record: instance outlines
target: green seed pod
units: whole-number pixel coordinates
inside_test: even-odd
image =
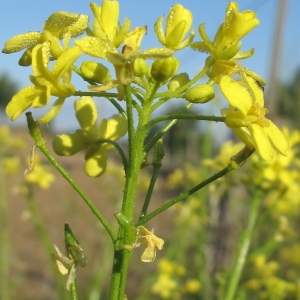
[[[168,84],[168,87],[169,91],[174,91],[188,83],[190,81],[187,73],[180,73],[180,74],[173,76],[170,80]]]
[[[179,65],[179,61],[177,58],[173,57],[167,57],[169,58],[164,58],[156,60],[152,65],[151,70],[151,75],[154,79],[155,80],[159,82],[164,82],[168,80],[170,78],[177,72]]]
[[[85,253],[83,249],[77,244],[72,244],[68,249],[68,251],[71,255],[78,263],[81,267],[85,267],[87,264],[87,258]]]
[[[215,97],[215,94],[212,86],[207,84],[200,84],[193,87],[186,91],[185,95],[185,99],[190,102],[193,103],[205,103],[211,100]]]
[[[81,66],[80,70],[85,77],[94,81],[98,83],[104,84],[112,81],[112,79],[109,71],[108,68],[103,65],[104,64],[88,61],[84,61]]]

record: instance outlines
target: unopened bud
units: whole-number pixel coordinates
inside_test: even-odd
[[[180,74],[173,76],[170,80],[168,84],[168,87],[169,91],[174,91],[188,83],[190,81],[187,73],[180,73]]]
[[[215,94],[212,86],[207,84],[200,84],[193,87],[186,91],[185,95],[185,99],[190,102],[195,103],[205,103],[211,100],[215,97]]]
[[[84,61],[81,66],[80,69],[82,73],[85,77],[98,83],[104,84],[112,81],[112,79],[108,68],[103,65],[104,64],[88,61]]]
[[[134,72],[135,76],[140,77],[146,74],[147,72],[147,65],[145,60],[140,58],[136,58],[134,64]]]
[[[173,57],[167,57],[169,58],[164,58],[156,60],[152,65],[151,70],[151,75],[156,81],[160,82],[164,82],[168,80],[170,78],[177,72],[179,65],[179,61],[177,58]]]

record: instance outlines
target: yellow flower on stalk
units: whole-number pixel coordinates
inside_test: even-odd
[[[226,60],[232,58],[237,55],[241,47],[241,43],[240,40],[257,26],[260,22],[256,17],[255,13],[249,10],[242,12],[238,12],[238,4],[235,2],[229,2],[225,15],[225,19],[219,28],[212,42],[208,37],[203,24],[199,24],[199,33],[203,41],[204,42],[197,42],[191,45],[191,47],[200,51],[210,52],[213,57]],[[249,50],[248,52],[245,52],[245,57],[249,57],[253,51]]]
[[[49,55],[51,56],[51,60],[56,59],[65,51],[69,43],[71,37],[75,37],[81,35],[86,30],[88,23],[88,16],[70,13],[62,11],[59,11],[52,14],[45,23],[43,27],[43,33],[33,31],[15,36],[6,42],[2,51],[2,52],[7,54],[17,52],[26,49],[18,63],[23,66],[27,66],[31,64],[32,56],[32,52],[35,46],[40,45],[47,41],[50,42],[49,49]],[[63,39],[63,45],[60,45],[60,40]]]
[[[70,156],[82,150],[85,150],[85,171],[89,177],[97,177],[101,175],[105,172],[107,161],[107,151],[113,149],[112,145],[106,141],[102,141],[103,139],[112,141],[116,141],[126,134],[127,130],[127,121],[122,115],[116,115],[107,120],[103,119],[97,127],[98,114],[95,104],[92,98],[88,96],[75,100],[74,104],[76,113],[76,117],[82,129],[77,129],[74,133],[57,135],[53,141],[53,149],[58,155],[65,156]]]
[[[66,98],[72,95],[75,91],[75,87],[70,82],[71,78],[71,67],[74,62],[82,53],[79,47],[75,46],[68,49],[61,54],[53,66],[52,71],[48,69],[49,60],[50,42],[45,42],[42,44],[36,45],[32,51],[32,67],[34,76],[30,76],[30,80],[35,85],[26,87],[13,96],[12,100],[7,104],[6,111],[7,115],[13,120],[19,117],[27,108],[31,107],[35,108],[45,106],[49,103],[51,95],[59,97],[50,110],[41,120],[43,122],[48,122],[56,116],[60,110]]]
[[[238,137],[251,149],[255,149],[260,157],[266,161],[270,161],[273,159],[275,150],[285,156],[288,148],[288,143],[284,135],[273,122],[265,117],[268,111],[264,106],[264,99],[263,90],[258,82],[251,76],[246,73],[241,71],[241,76],[242,80],[234,80],[230,77],[226,75],[221,78],[220,83],[221,92],[230,104],[230,108],[221,110],[226,119],[225,123],[228,127],[232,128]]]
[[[165,31],[163,31],[163,22],[164,16],[162,16],[156,21],[155,26],[155,31],[157,35],[158,39],[160,43],[168,48],[175,50],[179,50],[185,47],[190,43],[191,43],[194,37],[195,33],[192,28],[190,35],[184,40],[187,33],[190,29],[193,21],[193,17],[192,12],[185,8],[180,4],[175,4],[171,9],[167,18]]]
[[[119,13],[119,6],[117,1],[104,0],[102,6],[98,6],[94,3],[91,4],[91,8],[95,18],[93,25],[93,32],[91,32],[91,36],[84,37],[75,41],[75,44],[80,47],[83,52],[90,56],[106,60],[113,64],[116,74],[116,80],[114,80],[101,86],[94,86],[88,87],[94,91],[103,91],[118,87],[119,94],[118,99],[120,100],[124,99],[123,85],[131,83],[134,79],[134,63],[136,58],[147,59],[157,59],[171,56],[174,52],[173,50],[162,48],[153,48],[143,51],[139,51],[142,40],[147,31],[147,26],[137,27],[130,32],[130,20],[125,19],[124,25],[119,25],[118,21]],[[122,48],[119,52],[117,48],[123,44]]]

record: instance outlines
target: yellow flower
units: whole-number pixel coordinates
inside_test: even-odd
[[[137,27],[130,32],[130,20],[125,19],[124,25],[120,26],[118,22],[119,12],[119,6],[117,1],[104,0],[102,6],[98,6],[94,3],[91,4],[91,8],[95,18],[93,25],[93,32],[91,32],[91,36],[84,37],[75,41],[75,44],[80,47],[83,52],[88,55],[94,57],[107,60],[114,65],[116,76],[116,80],[114,80],[101,86],[94,86],[88,87],[94,91],[103,91],[118,87],[119,94],[118,99],[120,100],[124,99],[124,93],[122,85],[130,84],[134,79],[134,63],[136,58],[147,59],[156,59],[170,56],[175,52],[169,49],[159,48],[153,48],[143,51],[139,51],[142,40],[147,31],[147,26]],[[123,43],[121,51],[116,50]]]
[[[159,40],[159,42],[168,48],[176,50],[179,50],[185,47],[190,43],[191,43],[194,37],[194,31],[192,28],[190,35],[184,40],[183,40],[189,30],[190,30],[193,20],[192,12],[186,9],[180,4],[175,4],[171,9],[166,22],[166,28],[164,33],[163,30],[163,22],[164,16],[160,17],[155,24],[155,31]]]
[[[20,162],[20,157],[14,156],[12,157],[7,157],[3,158],[0,162],[0,173],[2,173],[10,175],[14,175],[18,173],[19,173],[21,161]]]
[[[17,93],[8,104],[6,108],[6,112],[9,117],[14,120],[29,107],[33,107],[33,108],[46,106],[49,103],[51,95],[59,97],[50,110],[42,119],[43,122],[48,122],[55,117],[60,110],[64,102],[65,98],[71,96],[75,92],[75,88],[70,82],[70,75],[71,67],[74,62],[82,53],[79,47],[75,46],[68,49],[61,54],[54,65],[52,71],[48,70],[50,45],[50,42],[45,42],[34,47],[32,51],[32,67],[34,76],[30,76],[30,80],[35,85],[31,86],[27,86]]]
[[[90,4],[91,9],[95,17],[93,24],[93,35],[98,38],[102,40],[109,40],[117,48],[122,42],[125,34],[129,32],[130,21],[126,18],[124,25],[120,26],[118,22],[119,14],[119,5],[118,1],[112,0],[104,0],[101,6],[97,6],[94,2]]]
[[[202,286],[201,287],[201,283],[198,280],[194,279],[188,279],[185,283],[184,290],[185,288],[186,293],[191,294],[195,294],[200,291]]]
[[[214,57],[225,60],[230,59],[237,55],[241,47],[241,43],[240,40],[252,30],[260,23],[256,17],[255,13],[249,10],[242,12],[238,12],[238,6],[236,2],[229,2],[225,15],[225,19],[219,28],[214,38],[213,42],[209,39],[205,31],[204,24],[200,24],[199,29],[199,33],[203,41],[204,42],[197,42],[191,47],[200,51],[205,51],[211,53]],[[251,56],[252,50],[250,50],[244,54],[248,57]]]
[[[51,55],[51,59],[57,59],[67,47],[71,37],[75,37],[82,34],[87,27],[88,21],[88,16],[59,11],[51,15],[45,23],[43,27],[44,28],[43,33],[33,31],[15,36],[6,42],[2,51],[4,53],[11,53],[18,52],[24,49],[28,49],[24,53],[19,62],[20,65],[27,66],[31,64],[32,52],[35,46],[40,45],[47,41],[50,42],[49,53]],[[64,39],[63,46],[61,46],[59,40]]]
[[[100,176],[105,172],[107,160],[107,150],[113,149],[113,147],[110,143],[102,141],[103,139],[113,141],[117,140],[127,133],[127,121],[120,115],[116,115],[109,119],[102,120],[98,127],[97,125],[98,113],[94,102],[91,97],[86,96],[76,100],[74,104],[76,112],[76,117],[81,127],[82,128],[73,133],[57,135],[53,141],[53,149],[58,155],[65,156],[70,156],[84,149],[85,149],[85,171],[89,176],[94,177]]]
[[[171,298],[173,292],[175,291],[178,286],[177,282],[171,278],[170,277],[169,275],[165,274],[160,274],[156,283],[153,285],[152,290],[153,293],[160,296],[163,299],[170,299],[170,296]]]
[[[231,128],[244,143],[251,149],[255,149],[260,157],[264,160],[271,161],[274,156],[274,149],[285,156],[288,148],[288,143],[284,135],[275,124],[265,117],[267,111],[264,107],[264,101],[263,90],[258,82],[251,76],[244,72],[240,72],[242,80],[238,81],[234,80],[226,75],[221,78],[220,83],[220,88],[222,93],[230,104],[230,109],[223,109],[222,112],[226,117],[226,125]]]

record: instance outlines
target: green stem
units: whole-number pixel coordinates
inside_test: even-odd
[[[151,198],[154,188],[156,180],[157,180],[158,174],[161,167],[161,165],[154,165],[153,167],[153,171],[149,186],[145,199],[145,201],[142,209],[141,212],[139,220],[141,220],[146,215],[147,211]]]
[[[68,173],[56,160],[49,152],[47,148],[44,146],[39,146],[40,149],[46,157],[61,174],[68,182],[73,188],[76,191],[89,207],[93,213],[98,219],[102,224],[110,236],[113,243],[116,239],[116,238],[115,234],[109,224],[94,204],[89,198],[83,191],[79,185],[74,181]]]
[[[262,190],[258,190],[255,194],[253,199],[249,218],[247,227],[241,239],[241,245],[235,260],[233,270],[230,277],[227,291],[226,295],[225,300],[231,300],[235,299],[235,296],[240,278],[243,270],[248,253],[251,242],[252,237],[257,220],[260,208],[262,194]]]
[[[177,123],[177,119],[174,119],[171,121],[160,130],[145,147],[144,151],[146,152],[144,153],[148,153],[150,150],[163,135],[172,127]],[[190,108],[193,104],[191,103],[187,103],[179,112],[179,114],[182,114],[189,110]]]
[[[122,165],[123,163],[125,173],[126,173],[128,166],[128,164],[127,159],[123,150],[118,143],[109,139],[98,139],[96,142],[97,144],[106,143],[113,145],[119,153],[122,160]]]
[[[212,116],[196,115],[175,114],[174,114],[169,115],[161,116],[149,121],[147,125],[150,127],[156,123],[168,120],[176,120],[180,119],[191,120],[201,120],[219,122],[225,122],[225,117]]]
[[[46,142],[43,138],[37,122],[33,118],[31,112],[26,113],[29,131],[35,142],[37,147],[39,148],[49,161],[60,173],[80,196],[85,202],[89,207],[94,214],[102,224],[110,236],[112,241],[114,242],[116,241],[116,237],[111,227],[93,203],[83,191],[79,185],[75,182],[64,168],[59,164],[55,158],[51,155],[46,146]]]
[[[160,100],[155,103],[152,107],[152,109],[153,111],[157,109],[160,106],[172,98],[176,98],[176,97],[184,92],[190,87],[204,76],[212,65],[214,64],[214,61],[210,61],[208,65],[205,65],[203,69],[191,80],[186,84],[175,91],[169,91],[162,93],[157,93],[155,96],[155,98],[161,98]]]
[[[80,97],[84,96],[99,97],[103,97],[107,98],[107,100],[111,102],[111,103],[119,112],[123,117],[127,118],[127,116],[124,110],[120,104],[113,98],[115,97],[116,99],[118,95],[116,93],[98,92],[87,92],[77,91],[72,95],[75,96],[80,96]]]
[[[148,127],[146,125],[149,120],[151,113],[151,103],[154,92],[152,92],[150,97],[143,102],[143,109],[139,111],[139,122],[135,131],[134,123],[133,108],[134,104],[131,95],[131,87],[129,86],[124,86],[126,101],[126,106],[128,118],[128,169],[126,175],[126,179],[121,212],[131,225],[133,222],[133,217],[135,200],[139,171],[145,155],[143,148],[144,141]],[[115,245],[114,261],[111,284],[110,295],[110,300],[123,300],[124,298],[129,261],[131,256],[132,250],[129,245],[133,245],[136,238],[136,232],[129,225],[129,228],[120,226],[118,237],[118,241]],[[129,247],[122,247],[125,245]]]
[[[136,227],[140,226],[144,224],[159,214],[163,212],[172,206],[188,197],[207,185],[212,182],[222,177],[229,172],[235,169],[232,165],[231,162],[227,167],[223,169],[219,172],[195,186],[187,191],[174,198],[164,205],[159,208],[155,210],[151,213],[147,215],[136,223],[135,225]]]
[[[75,279],[71,284],[71,292],[72,300],[78,300],[77,290],[77,286],[76,281]]]

